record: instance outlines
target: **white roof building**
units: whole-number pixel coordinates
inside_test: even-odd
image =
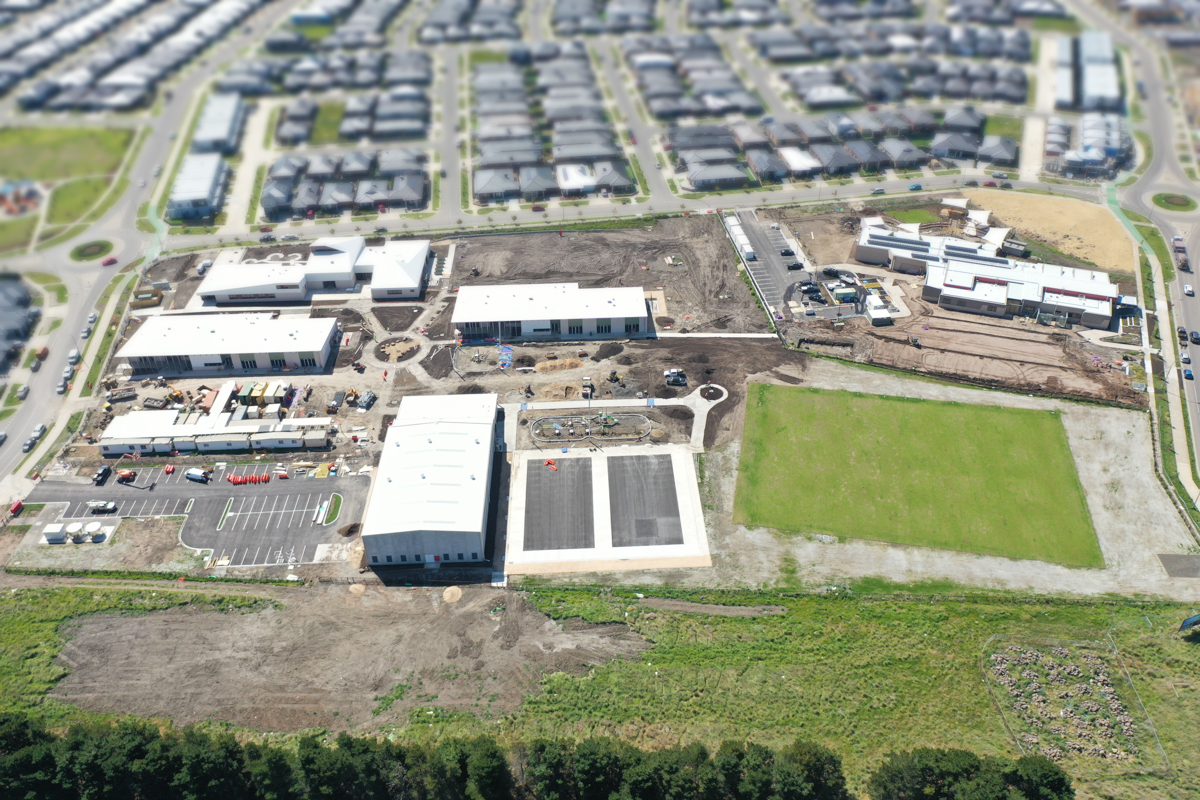
[[[808,151],[795,147],[790,146],[778,148],[778,156],[785,162],[790,172],[794,175],[809,175],[821,171],[822,166],[819,160]]]
[[[431,250],[429,240],[388,241],[378,247],[367,247],[363,236],[325,237],[313,241],[307,259],[301,254],[272,253],[264,259],[245,259],[245,249],[230,249],[220,253],[195,295],[202,301],[218,304],[257,302],[302,301],[312,292],[352,288],[359,283],[371,280],[373,299],[416,298],[423,292]]]
[[[362,537],[370,565],[382,567],[418,563],[433,565],[484,560],[496,413],[498,395],[405,396],[387,433],[364,519]]]
[[[467,339],[523,338],[628,336],[652,332],[644,291],[639,287],[582,288],[576,283],[549,283],[476,286],[463,287],[459,290],[452,321]]]
[[[192,152],[218,152],[228,154],[234,153],[238,149],[245,112],[245,104],[240,94],[212,94],[206,102],[196,127],[191,144]]]
[[[270,313],[245,314],[165,314],[148,317],[125,345],[117,352],[117,357],[128,360],[135,373],[173,374],[228,370],[239,370],[245,373],[274,369],[323,369],[338,333],[337,321],[331,318],[277,317]]]
[[[192,218],[214,216],[219,212],[223,204],[225,184],[230,169],[218,153],[191,154],[184,157],[171,189],[167,204],[167,218]]]

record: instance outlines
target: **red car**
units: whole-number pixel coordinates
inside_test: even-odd
[[[272,231],[274,229],[270,226],[262,226],[259,228],[259,232],[263,233],[267,233]]]
[[[117,258],[111,257],[102,261],[102,266],[111,266],[117,264]]]
[[[531,209],[534,212],[541,212],[545,210],[545,207],[541,205],[533,205]]]
[[[637,143],[637,139],[635,135],[631,133],[630,132],[630,136],[631,144],[636,145]]]
[[[987,181],[982,184],[985,187],[996,187],[997,185],[995,181]]]

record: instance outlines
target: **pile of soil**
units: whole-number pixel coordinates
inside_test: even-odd
[[[454,394],[484,394],[488,392],[487,388],[475,383],[468,383],[458,386],[455,390]]]
[[[442,339],[449,338],[453,335],[454,329],[452,318],[456,298],[450,297],[444,306],[425,327],[426,335],[431,339]]]
[[[624,348],[620,343],[610,342],[600,346],[592,357],[592,361],[597,362],[607,358],[612,358],[623,352]]]

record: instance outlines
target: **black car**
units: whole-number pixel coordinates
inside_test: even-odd
[[[1195,344],[1200,344],[1200,332],[1196,331],[1190,331],[1190,341]]]
[[[822,270],[823,274],[829,277],[835,278],[839,277],[837,269],[831,267],[827,267]]]
[[[1005,189],[1012,189],[1014,185],[1010,182],[1006,181],[1000,184],[1000,188]]]
[[[799,270],[803,268],[802,262],[797,261],[790,261],[785,265],[788,270]]]
[[[966,180],[963,185],[966,187],[975,187],[979,186],[979,182],[976,180]]]
[[[111,473],[111,467],[108,465],[101,465],[96,471],[92,477],[93,483],[99,485],[104,483]]]
[[[273,235],[264,235],[259,237],[259,243],[267,243],[276,241],[276,237]]]
[[[801,292],[807,294],[819,294],[819,287],[815,284],[810,283],[806,284],[801,284]]]
[[[1188,333],[1185,327],[1179,326],[1177,329],[1177,333],[1180,340],[1186,341],[1188,337]]]
[[[789,248],[781,249],[780,254],[782,256],[795,256],[795,251]]]

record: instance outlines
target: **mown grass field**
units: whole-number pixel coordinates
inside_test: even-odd
[[[0,128],[0,164],[4,164],[5,177],[14,180],[30,179],[42,181],[64,179],[83,176],[109,175],[116,171],[133,137],[133,129],[97,128]]]
[[[1092,567],[1104,564],[1060,418],[1052,412],[919,400],[756,383],[749,391],[734,511],[735,522],[787,531],[811,532]]]
[[[88,213],[108,189],[109,179],[102,177],[93,177],[74,180],[60,185],[53,190],[47,215],[47,224],[65,224],[74,222]]]

